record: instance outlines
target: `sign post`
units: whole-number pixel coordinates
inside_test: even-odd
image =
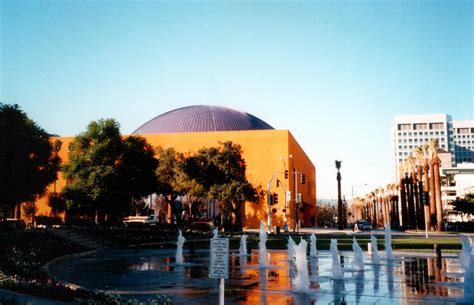
[[[228,278],[229,247],[229,240],[226,238],[211,238],[211,252],[209,274],[210,278],[220,278],[219,289],[219,304],[224,305],[224,282],[226,278]]]

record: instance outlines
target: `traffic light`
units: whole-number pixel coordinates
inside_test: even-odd
[[[289,171],[287,170],[285,170],[285,179],[288,179],[289,175]]]
[[[278,202],[278,195],[279,194],[275,193],[273,195],[273,204],[277,204]]]
[[[301,177],[301,184],[305,184],[305,174],[302,174]]]
[[[425,205],[429,205],[429,193],[424,191],[422,193],[422,203]]]

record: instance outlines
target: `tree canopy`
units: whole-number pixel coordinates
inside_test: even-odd
[[[247,179],[245,174],[246,170],[246,164],[243,158],[241,146],[228,141],[223,143],[220,142],[218,147],[202,148],[194,155],[188,158],[185,165],[185,171],[189,177],[204,188],[207,199],[216,201],[220,210],[224,213],[224,217],[233,222],[233,227],[239,231],[242,227],[242,220],[241,211],[242,205],[246,202],[258,202],[263,193],[259,187],[254,187]]]
[[[28,201],[34,201],[35,198],[44,194],[48,185],[57,179],[57,175],[60,165],[60,159],[57,154],[53,154],[54,148],[61,145],[61,141],[52,142],[48,133],[40,127],[22,111],[18,105],[0,104],[0,207],[3,211],[4,219],[11,213],[17,204]]]
[[[468,215],[474,215],[474,193],[468,193],[462,198],[458,197],[453,201],[450,203],[453,205],[453,209],[457,212],[461,214]]]
[[[157,163],[152,146],[141,137],[131,136],[123,138],[120,133],[118,123],[112,119],[105,119],[92,122],[87,126],[86,131],[78,135],[70,145],[69,161],[64,167],[65,176],[72,182],[63,191],[63,195],[66,200],[69,209],[91,215],[97,214],[99,222],[104,221],[106,214],[110,220],[116,220],[128,211],[130,202],[141,197],[148,195],[154,192],[156,188],[156,178],[154,173]]]
[[[157,151],[159,162],[156,173],[158,181],[157,193],[162,194],[165,201],[171,205],[176,221],[180,223],[182,208],[175,200],[180,196],[186,196],[188,205],[196,212],[198,206],[205,200],[215,201],[222,212],[225,220],[234,220],[234,228],[241,229],[242,225],[240,212],[243,202],[257,202],[261,195],[260,189],[252,186],[245,176],[246,166],[245,161],[242,156],[242,151],[240,145],[230,142],[219,143],[219,146],[203,148],[192,154],[184,154],[178,153],[172,148],[163,149],[159,147]]]

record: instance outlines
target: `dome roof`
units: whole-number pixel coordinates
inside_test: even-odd
[[[167,112],[156,117],[147,122],[134,131],[133,134],[150,134],[173,133],[200,132],[225,131],[240,131],[251,130],[274,129],[269,124],[250,114],[227,108],[218,106],[211,106],[200,105],[196,106],[190,106],[177,109]]]

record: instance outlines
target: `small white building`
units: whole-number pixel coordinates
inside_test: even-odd
[[[457,198],[455,197],[463,197],[469,193],[474,193],[474,163],[461,163],[456,167],[442,169],[442,175],[445,179],[445,185],[442,186],[442,199],[444,214],[449,222],[453,222],[462,221],[461,216],[454,213],[453,206],[449,203]],[[474,220],[474,216],[469,216],[468,218],[464,217],[464,221],[468,220],[469,221]]]

